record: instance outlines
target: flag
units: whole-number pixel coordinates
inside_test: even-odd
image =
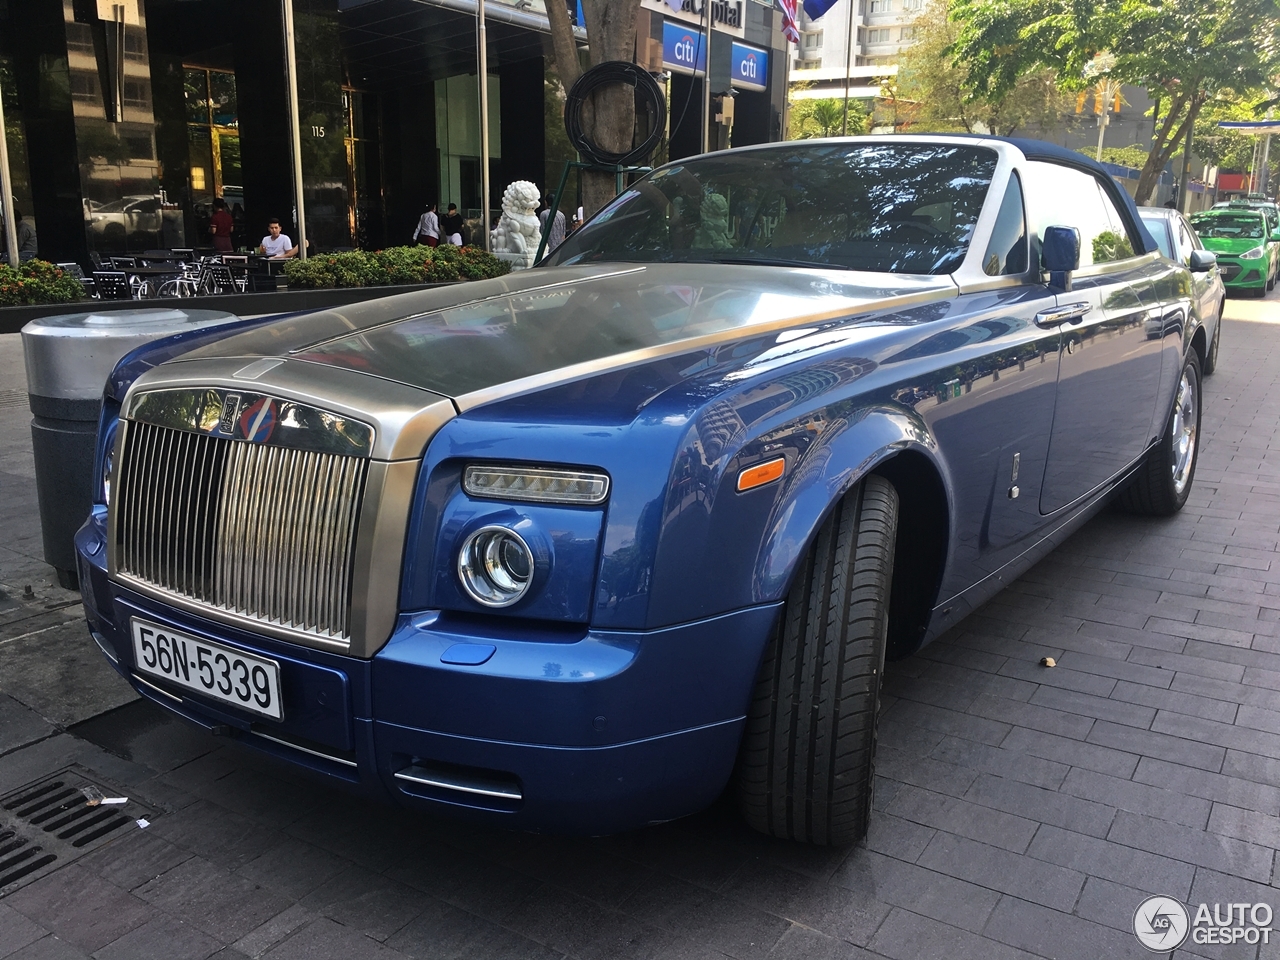
[[[804,0],[804,10],[809,19],[814,20],[818,19],[824,15],[838,0]]]
[[[782,13],[782,32],[786,40],[793,43],[799,43],[799,33],[797,23],[797,0],[775,0]]]

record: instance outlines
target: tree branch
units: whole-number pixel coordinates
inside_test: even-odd
[[[567,92],[580,75],[581,71],[576,42],[566,3],[562,0],[549,0],[546,4],[547,17],[549,22],[556,73]]]

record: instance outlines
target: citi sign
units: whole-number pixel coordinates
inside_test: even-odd
[[[733,86],[749,89],[763,90],[767,87],[769,67],[769,52],[733,42],[731,64]]]
[[[673,45],[673,58],[679,65],[686,66],[692,69],[696,68],[696,62],[697,46],[692,36],[686,34]]]
[[[707,58],[706,41],[702,32],[669,21],[663,23],[663,62],[666,69],[685,74],[701,73],[705,71]]]

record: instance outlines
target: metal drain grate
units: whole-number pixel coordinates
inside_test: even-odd
[[[91,798],[124,796],[119,789],[90,779],[76,770],[68,769],[0,797],[0,897],[113,840],[139,819],[155,816],[152,808],[132,798],[125,804],[105,804],[93,802]]]

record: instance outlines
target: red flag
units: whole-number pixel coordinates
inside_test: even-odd
[[[794,43],[799,43],[799,32],[797,22],[797,0],[774,0],[782,13],[782,32],[788,41]]]

